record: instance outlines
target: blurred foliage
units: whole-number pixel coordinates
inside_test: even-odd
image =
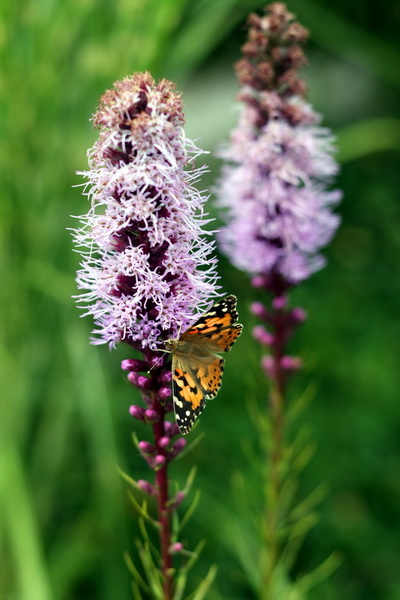
[[[131,597],[130,576],[122,558],[125,550],[133,554],[137,523],[115,465],[139,479],[147,475],[132,443],[128,406],[137,398],[118,367],[130,350],[89,347],[90,320],[80,320],[70,296],[75,293],[74,275],[78,263],[66,228],[75,226],[69,215],[87,211],[86,201],[73,186],[81,182],[75,171],[86,169],[86,151],[96,137],[87,118],[94,112],[99,96],[117,79],[138,70],[151,69],[154,76],[172,78],[184,94],[188,135],[198,139],[201,146],[212,151],[235,123],[233,62],[238,58],[246,14],[264,4],[249,0],[80,0],[3,0],[0,7],[1,107],[1,240],[2,284],[0,462],[0,598],[6,600],[122,600]],[[287,5],[311,31],[307,76],[313,107],[324,115],[324,123],[338,133],[342,171],[338,181],[346,196],[339,209],[344,223],[327,253],[329,265],[293,293],[293,301],[305,307],[311,316],[295,338],[291,350],[305,356],[306,368],[292,387],[293,398],[301,395],[311,380],[317,385],[316,398],[304,416],[318,449],[302,480],[304,497],[322,480],[328,488],[319,523],[308,537],[292,571],[294,577],[310,571],[337,549],[343,562],[334,575],[310,592],[312,600],[346,597],[352,600],[397,600],[400,596],[399,560],[400,550],[400,415],[398,393],[399,292],[399,137],[399,4],[391,0],[380,6],[370,1],[293,0]],[[250,397],[265,401],[264,381],[256,366],[260,354],[250,334],[254,321],[247,308],[254,295],[246,278],[221,258],[223,290],[237,294],[245,332],[229,358],[222,391],[200,419],[204,439],[174,467],[173,476],[184,483],[193,463],[197,466],[201,501],[186,531],[188,546],[194,548],[201,538],[208,540],[194,571],[197,585],[215,562],[219,569],[209,600],[254,598],[237,555],[226,534],[238,519],[246,529],[247,514],[237,508],[231,479],[241,473],[251,491],[259,489],[244,447],[254,435],[245,404]],[[211,186],[218,172],[219,161],[209,156],[210,173],[202,187]]]

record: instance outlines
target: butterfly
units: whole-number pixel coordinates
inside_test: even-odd
[[[166,349],[172,353],[172,370],[173,402],[176,421],[180,431],[184,436],[190,431],[195,421],[204,409],[207,400],[214,398],[217,394],[221,386],[225,360],[218,355],[222,352],[228,352],[242,331],[243,326],[237,322],[238,314],[236,309],[237,301],[236,296],[228,295],[215,303],[210,310],[203,315],[178,338],[166,340]]]

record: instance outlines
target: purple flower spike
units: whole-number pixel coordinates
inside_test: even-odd
[[[254,276],[253,286],[266,287],[261,277],[279,273],[288,283],[297,283],[323,267],[326,262],[319,252],[332,238],[339,224],[339,218],[332,213],[332,208],[341,198],[340,191],[325,191],[339,168],[333,158],[333,138],[328,129],[319,126],[320,117],[305,100],[305,85],[295,71],[306,63],[301,45],[307,39],[303,28],[292,28],[289,38],[283,19],[260,18],[253,14],[248,41],[242,48],[243,57],[236,65],[241,90],[239,96],[242,106],[238,125],[231,135],[231,144],[220,153],[227,163],[224,167],[217,192],[219,205],[225,212],[226,225],[219,237],[222,249],[236,266]],[[271,14],[278,4],[271,6]]]
[[[80,226],[74,233],[75,244],[82,257],[76,281],[80,290],[79,305],[94,321],[92,344],[108,344],[111,348],[124,341],[129,347],[129,357],[120,365],[128,374],[128,381],[141,392],[144,407],[131,406],[131,415],[151,426],[154,444],[142,440],[138,445],[142,456],[155,472],[155,486],[142,481],[138,487],[155,496],[160,530],[161,576],[165,598],[172,598],[174,571],[172,558],[168,550],[172,540],[168,466],[171,438],[180,434],[177,426],[168,422],[168,413],[172,411],[170,356],[164,354],[166,340],[177,337],[209,306],[212,299],[218,295],[216,259],[212,257],[214,245],[204,227],[210,220],[203,209],[207,196],[194,185],[205,171],[205,167],[195,168],[195,160],[204,153],[183,133],[184,118],[181,99],[173,84],[165,79],[156,84],[149,73],[139,73],[118,82],[104,94],[92,122],[100,130],[98,139],[89,151],[89,170],[83,174],[87,181],[85,193],[92,202],[88,213],[80,218]],[[137,352],[141,358],[130,358]]]
[[[85,291],[80,297],[80,304],[88,314],[92,314],[96,324],[93,343],[107,343],[111,346],[122,340],[139,349],[149,348],[155,350],[160,349],[160,339],[175,336],[192,322],[194,312],[203,310],[216,293],[216,260],[209,257],[214,246],[204,236],[203,226],[206,222],[203,207],[206,197],[192,185],[205,169],[185,170],[203,152],[184,136],[182,128],[184,120],[180,96],[174,91],[174,85],[166,80],[156,84],[150,75],[138,73],[114,84],[114,88],[105,93],[93,118],[94,123],[100,130],[100,137],[89,152],[90,171],[83,173],[89,183],[88,195],[92,202],[91,211],[81,218],[82,227],[75,232],[75,243],[82,251],[81,269],[77,276],[78,287]]]

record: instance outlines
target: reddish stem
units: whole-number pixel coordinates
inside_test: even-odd
[[[170,552],[171,542],[170,515],[170,511],[168,505],[169,494],[168,489],[168,462],[167,459],[164,465],[156,470],[157,505],[158,511],[158,518],[160,525],[161,570],[163,577],[163,582],[164,600],[172,600],[174,584],[172,576],[173,570],[173,565],[172,556]],[[165,413],[164,408],[158,400],[155,400],[154,405],[155,410],[159,413],[160,418],[158,422],[154,423],[153,427],[155,442],[157,450],[157,455],[165,456],[165,449],[160,446],[159,441],[165,434],[165,429],[164,425]]]
[[[271,349],[274,363],[271,372],[272,387],[269,398],[271,429],[271,449],[269,459],[269,470],[270,480],[268,484],[269,495],[269,502],[267,516],[267,562],[265,574],[263,598],[271,600],[274,589],[273,578],[277,563],[279,559],[280,547],[279,535],[280,525],[280,504],[279,500],[282,484],[282,466],[284,414],[285,373],[282,367],[282,360],[287,339],[287,312],[284,306],[278,308],[272,301],[273,307],[270,320],[274,342]],[[288,286],[278,275],[269,281],[268,290],[274,294],[274,299],[283,298]]]
[[[169,497],[168,474],[168,451],[163,444],[160,444],[160,440],[165,437],[165,420],[166,414],[165,405],[165,401],[159,398],[156,391],[153,391],[148,395],[151,400],[152,409],[158,413],[158,418],[153,424],[154,441],[156,450],[156,456],[163,456],[165,460],[163,465],[156,466],[155,479],[157,494],[157,501],[158,519],[160,526],[159,534],[160,542],[161,564],[161,571],[163,579],[163,600],[172,600],[174,591],[173,568],[173,560],[170,552],[171,544],[171,513],[168,503]],[[156,367],[150,370],[150,377],[152,384],[152,389],[157,390],[159,385],[158,381],[161,370]],[[153,364],[154,355],[150,350],[145,354],[148,364]]]

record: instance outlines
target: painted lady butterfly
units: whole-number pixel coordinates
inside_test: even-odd
[[[173,396],[175,418],[181,433],[185,435],[190,431],[195,421],[204,409],[206,401],[216,396],[221,386],[224,361],[217,353],[228,352],[240,334],[243,326],[237,323],[238,314],[236,308],[237,300],[235,296],[229,295],[217,301],[211,309],[203,315],[177,339],[166,340],[166,349],[172,353]]]

